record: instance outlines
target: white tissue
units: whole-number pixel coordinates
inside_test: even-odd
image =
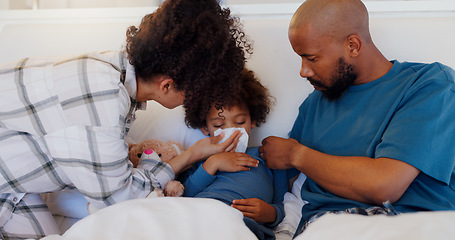
[[[225,133],[224,138],[218,143],[222,143],[228,139],[235,131],[240,130],[242,134],[240,138],[239,137],[239,142],[237,145],[235,152],[245,152],[248,146],[248,139],[249,137],[245,129],[243,128],[229,128],[223,129],[219,128],[214,132],[214,136],[218,136],[219,135],[223,132]]]

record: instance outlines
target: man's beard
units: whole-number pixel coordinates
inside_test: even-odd
[[[331,80],[332,84],[331,86],[327,86],[321,82],[315,80],[311,78],[307,78],[313,85],[318,86],[325,90],[321,90],[323,97],[330,101],[334,101],[340,98],[347,89],[353,84],[357,77],[357,73],[355,71],[354,66],[346,63],[343,57],[339,58],[338,68],[333,74]]]

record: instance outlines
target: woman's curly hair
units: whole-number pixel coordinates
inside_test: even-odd
[[[252,53],[252,48],[242,29],[239,19],[231,16],[228,8],[222,9],[217,0],[167,0],[153,13],[144,17],[138,28],[134,26],[129,27],[127,34],[126,49],[130,62],[134,67],[137,76],[146,81],[150,81],[151,77],[158,74],[169,75],[174,81],[176,89],[185,93],[184,107],[192,111],[193,108],[213,102],[214,98],[228,99],[236,96],[240,83],[240,73],[244,66],[247,56]]]
[[[250,113],[251,120],[256,122],[256,126],[259,126],[266,121],[266,117],[270,111],[271,106],[274,99],[270,94],[268,89],[262,85],[260,81],[255,77],[254,72],[245,68],[241,73],[241,84],[237,90],[239,94],[237,98],[231,98],[226,100],[216,99],[213,102],[206,105],[202,105],[197,108],[186,109],[186,113],[185,120],[188,126],[195,128],[201,128],[207,125],[206,118],[211,107],[213,106],[222,113],[224,108],[228,108],[236,106],[246,106]]]

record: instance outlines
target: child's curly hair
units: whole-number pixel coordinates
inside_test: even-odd
[[[185,120],[187,125],[193,128],[201,128],[207,125],[206,118],[211,107],[214,106],[222,112],[222,108],[229,108],[235,106],[246,106],[250,113],[251,120],[256,122],[256,126],[259,126],[266,121],[266,117],[270,111],[273,98],[270,94],[267,88],[262,85],[259,80],[255,77],[254,72],[245,68],[241,73],[241,84],[237,90],[239,93],[238,97],[226,100],[216,99],[212,102],[206,105],[201,105],[195,108],[186,109],[186,113]]]
[[[153,75],[162,74],[170,76],[174,81],[176,89],[185,92],[184,106],[189,109],[214,100],[215,96],[229,99],[238,94],[234,91],[240,88],[240,73],[244,66],[247,55],[252,54],[252,48],[245,35],[238,18],[231,17],[229,8],[222,9],[217,0],[167,0],[153,13],[144,17],[138,29],[134,26],[129,27],[127,34],[126,49],[130,62],[134,67],[136,75],[148,82]]]

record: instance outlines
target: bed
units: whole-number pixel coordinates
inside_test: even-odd
[[[44,239],[234,239],[255,239],[254,235],[246,227],[239,212],[214,200],[206,199],[171,198],[158,198],[131,200],[108,207],[88,216],[85,199],[75,192],[64,192],[55,197],[47,199],[63,234],[50,236]],[[73,54],[96,50],[116,50],[121,48],[125,39],[126,26],[138,24],[142,17],[156,8],[145,8],[97,9],[27,10],[0,11],[0,62],[31,56]],[[249,146],[258,146],[264,137],[272,135],[286,137],[297,114],[298,106],[312,90],[312,86],[299,77],[300,59],[293,52],[287,40],[287,25],[298,4],[253,4],[230,6],[233,12],[241,18],[247,33],[254,44],[254,54],[246,63],[270,90],[276,101],[266,123],[252,130]],[[455,3],[451,1],[365,1],[370,13],[370,23],[373,40],[388,59],[428,62],[438,61],[455,68],[455,46],[452,42],[455,37]],[[366,218],[361,216],[341,215],[328,215],[321,218],[307,229],[298,239],[440,239],[455,239],[455,212],[422,212],[391,217],[377,216]],[[179,141],[185,148],[204,136],[197,130],[187,128],[183,121],[184,113],[181,107],[169,110],[151,102],[147,110],[138,112],[138,117],[126,140],[132,144],[150,138]]]

